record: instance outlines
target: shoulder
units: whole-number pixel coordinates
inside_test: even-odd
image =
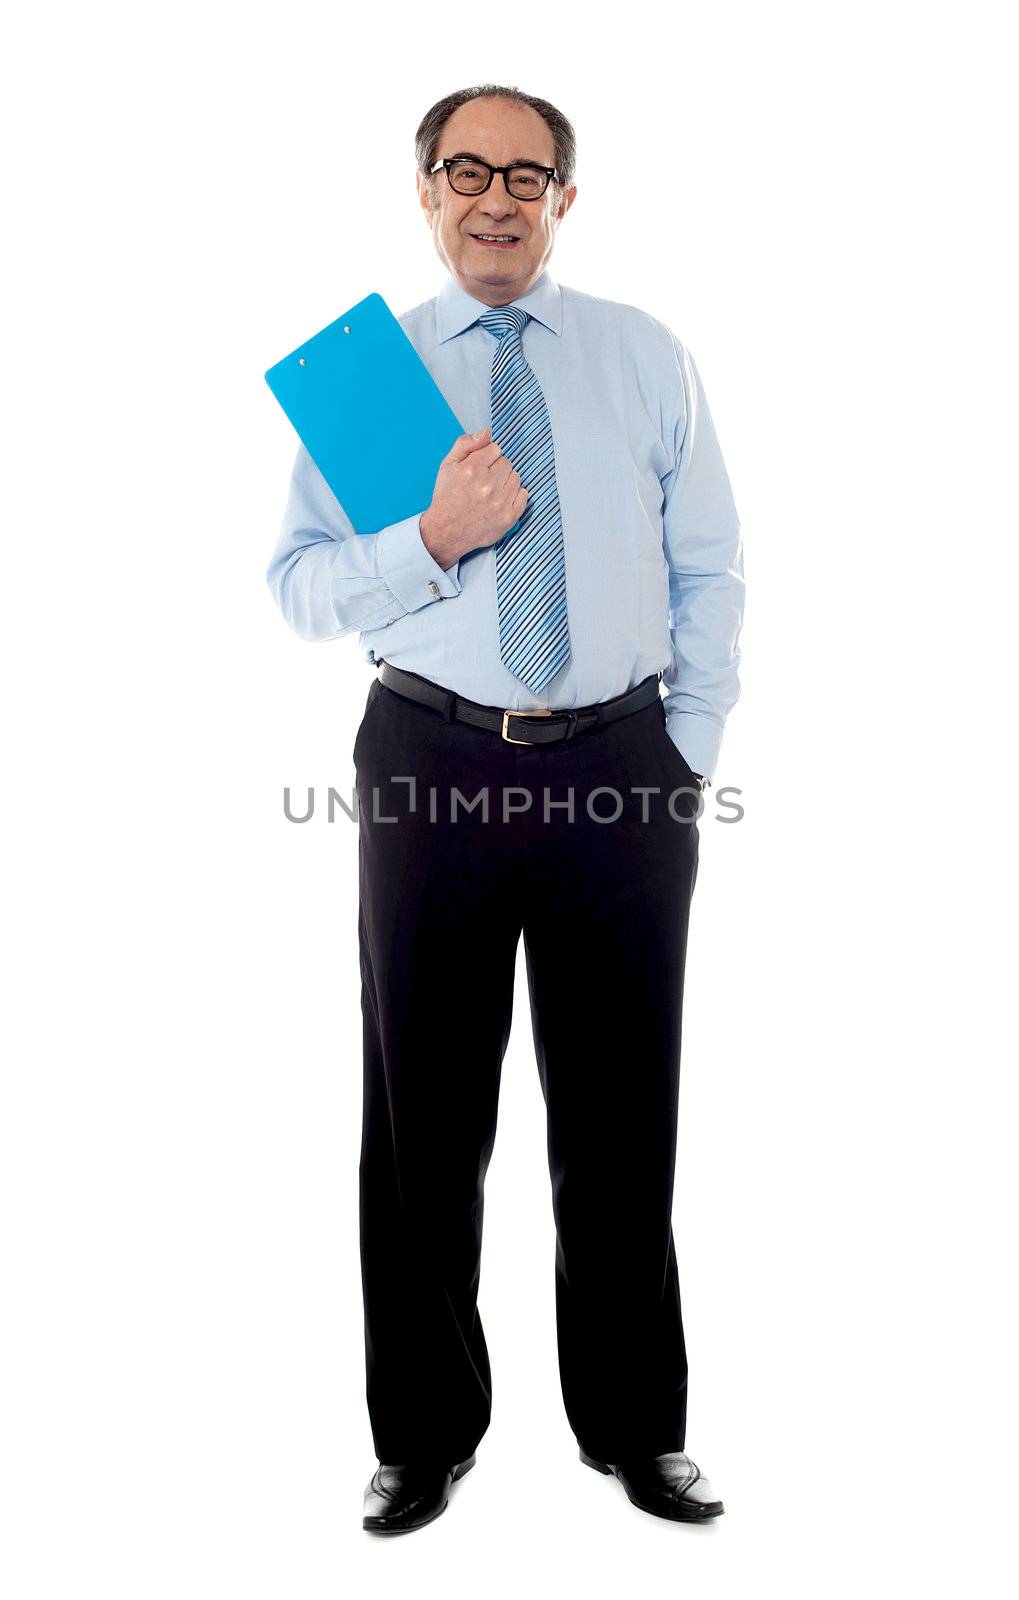
[[[683,343],[665,322],[638,306],[581,291],[571,287],[561,286],[564,322],[569,317],[571,323],[580,328],[597,328],[632,346],[643,356],[661,361],[665,369],[675,372],[677,360],[684,352]]]
[[[397,315],[397,320],[406,333],[411,337],[426,326],[434,324],[434,309],[439,296],[435,295],[402,312]]]

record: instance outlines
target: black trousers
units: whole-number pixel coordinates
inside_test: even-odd
[[[363,1129],[360,1164],[360,1228],[368,1408],[379,1461],[462,1460],[472,1453],[490,1423],[492,1391],[489,1357],[478,1305],[485,1176],[494,1145],[501,1068],[510,1032],[516,950],[523,933],[535,1052],[547,1114],[547,1149],[556,1235],[555,1276],[559,1372],[566,1414],[581,1447],[603,1461],[681,1449],[685,1440],[687,1366],[672,1223],[684,964],[690,899],[697,872],[699,798],[690,769],[668,736],[660,701],[604,727],[546,747],[511,744],[396,693],[373,682],[354,747],[359,819],[359,931],[363,1024]]]

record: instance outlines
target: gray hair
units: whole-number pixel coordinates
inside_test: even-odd
[[[572,123],[550,102],[510,86],[485,84],[455,91],[437,102],[426,114],[420,123],[415,136],[415,156],[418,169],[427,176],[436,159],[435,152],[447,121],[461,106],[472,100],[483,98],[502,98],[516,101],[530,107],[542,117],[553,136],[555,156],[554,163],[562,189],[574,182],[576,163],[576,139]],[[434,187],[436,173],[431,180]]]

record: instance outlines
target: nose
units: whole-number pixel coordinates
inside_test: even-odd
[[[515,214],[515,203],[506,186],[506,174],[494,174],[491,185],[481,198],[481,208],[485,214],[502,219]]]

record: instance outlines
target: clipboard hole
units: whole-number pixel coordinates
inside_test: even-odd
[[[349,326],[345,325],[343,329],[344,333],[349,334],[351,330]]]
[[[303,366],[304,365],[306,364],[305,358],[299,358],[299,364]]]

